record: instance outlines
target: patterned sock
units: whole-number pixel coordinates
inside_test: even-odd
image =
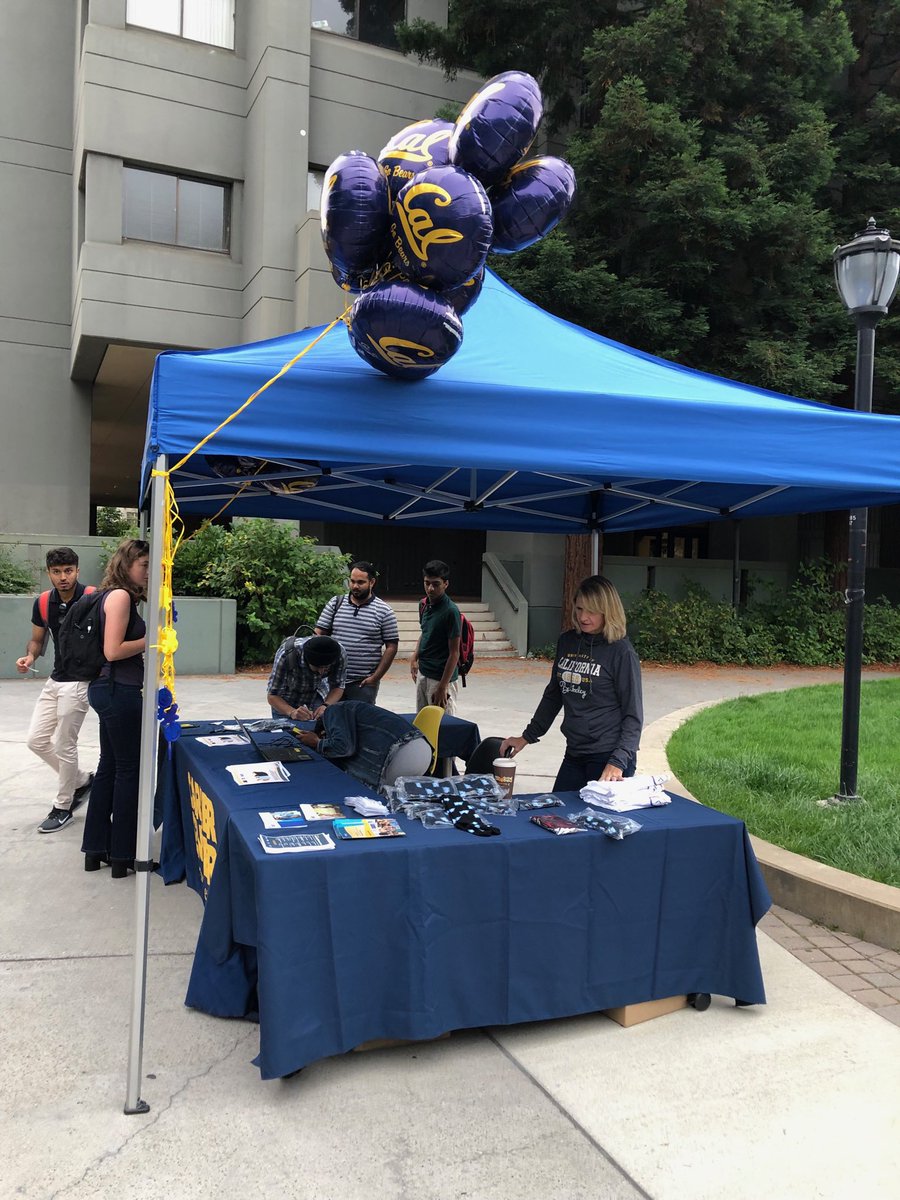
[[[441,802],[444,808],[455,827],[478,836],[491,836],[500,834],[500,829],[486,822],[472,805],[467,802],[457,798],[449,798]]]

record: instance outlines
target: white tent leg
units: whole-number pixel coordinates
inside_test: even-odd
[[[135,862],[135,923],[131,1020],[130,1025],[126,1103],[123,1111],[129,1115],[149,1112],[149,1105],[139,1096],[142,1062],[148,940],[150,875],[152,864],[150,853],[152,820],[156,782],[158,733],[156,689],[159,657],[157,645],[160,619],[160,591],[162,575],[162,536],[165,497],[164,480],[154,475],[150,488],[150,565],[146,611],[147,639],[142,714],[137,832]],[[165,470],[166,458],[160,455],[155,464],[158,470]]]
[[[591,530],[591,573],[595,575],[599,574],[600,564],[600,534],[597,528]]]

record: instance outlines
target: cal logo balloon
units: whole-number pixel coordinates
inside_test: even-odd
[[[463,284],[483,267],[491,242],[493,229],[490,203],[484,188],[472,175],[450,165],[427,170],[417,175],[401,189],[396,199],[390,233],[394,249],[394,260],[401,273],[417,283],[440,291]]]
[[[535,137],[542,115],[542,100],[539,86],[532,76],[524,72],[510,71],[495,76],[476,92],[456,121],[449,145],[449,161],[473,174],[487,187],[500,182],[525,153]]]
[[[453,307],[458,316],[462,317],[465,312],[469,310],[481,294],[485,276],[485,272],[483,268],[476,276],[455,288],[446,290],[441,294]]]
[[[361,151],[355,150],[337,157],[326,171],[321,200],[321,230],[327,256],[332,266],[340,276],[349,281],[369,276],[389,257],[387,242],[390,219],[387,183],[377,162]]]
[[[352,307],[348,326],[351,343],[358,354],[369,364],[393,378],[410,381],[426,378],[447,362],[460,347],[463,336],[462,323],[451,305],[435,292],[409,283],[396,282],[379,284],[358,297]]]
[[[448,165],[449,141],[454,128],[453,123],[436,119],[419,121],[407,126],[392,137],[378,156],[378,161],[385,175],[392,197],[396,197],[401,188],[417,174],[436,166]]]
[[[566,213],[575,194],[575,176],[572,167],[566,161],[550,156],[544,156],[524,161],[513,167],[507,179],[492,191],[492,203],[494,232],[491,251],[502,254],[510,254],[526,248],[550,232]]]

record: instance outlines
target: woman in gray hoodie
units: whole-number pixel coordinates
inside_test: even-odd
[[[641,674],[638,657],[626,634],[626,619],[621,600],[613,583],[598,574],[582,581],[575,594],[572,612],[573,627],[559,637],[550,679],[535,712],[521,736],[505,738],[499,753],[514,755],[546,733],[562,708],[562,731],[566,741],[566,752],[554,784],[554,791],[577,791],[591,780],[617,780],[634,774],[643,721]]]

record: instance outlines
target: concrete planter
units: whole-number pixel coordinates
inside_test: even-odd
[[[196,674],[233,674],[235,666],[236,604],[235,600],[192,597],[175,597],[175,605],[178,616],[177,627],[179,649],[176,655],[176,672],[183,675]],[[0,678],[18,678],[15,661],[24,653],[30,630],[34,596],[0,595]],[[46,677],[52,668],[52,655],[49,651],[36,665],[39,677]]]

